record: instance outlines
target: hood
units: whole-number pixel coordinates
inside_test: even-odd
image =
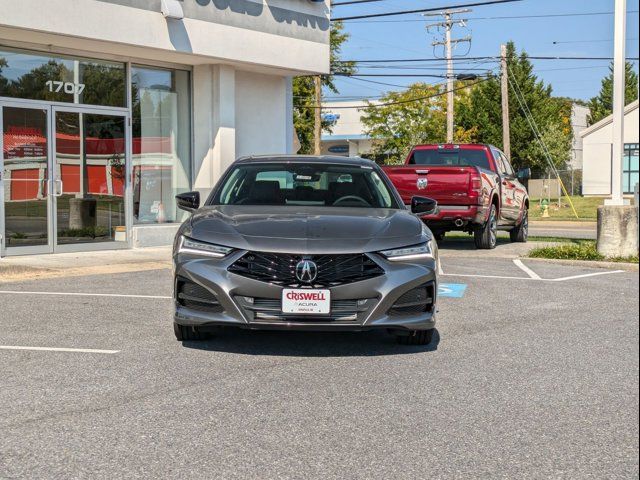
[[[410,245],[424,241],[422,222],[407,210],[321,207],[275,206],[206,206],[194,213],[182,233],[198,240],[248,250],[271,252],[296,253],[363,253]]]

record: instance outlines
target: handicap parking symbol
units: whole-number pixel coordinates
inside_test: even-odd
[[[467,286],[466,284],[455,284],[445,283],[438,286],[438,297],[457,298],[462,298],[466,290]]]

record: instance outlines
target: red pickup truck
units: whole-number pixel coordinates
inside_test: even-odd
[[[511,240],[515,242],[526,242],[528,235],[528,218],[529,200],[526,188],[521,182],[530,177],[530,168],[515,173],[509,161],[501,151],[491,145],[477,144],[453,144],[437,145],[418,145],[412,149],[403,166],[387,166],[383,168],[401,195],[405,204],[410,204],[412,196],[425,196],[438,200],[438,212],[421,217],[439,240],[449,231],[464,231],[474,235],[476,247],[482,249],[495,249],[498,230],[509,230]]]

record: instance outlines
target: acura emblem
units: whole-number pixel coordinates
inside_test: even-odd
[[[303,259],[296,264],[295,270],[295,274],[297,279],[301,282],[308,283],[312,283],[316,279],[318,271],[316,263],[312,261],[307,259]]]

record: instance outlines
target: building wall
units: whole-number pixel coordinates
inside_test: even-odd
[[[613,124],[604,120],[604,124],[583,136],[583,195],[597,195],[602,196],[611,194],[611,176]],[[639,111],[637,107],[625,115],[625,143],[639,143]]]
[[[570,167],[573,169],[582,169],[583,163],[583,141],[580,133],[588,127],[588,117],[590,113],[590,109],[585,106],[574,104],[572,108],[571,124],[573,132],[573,138],[571,154]]]
[[[329,72],[329,14],[328,3],[293,0],[275,0],[268,3],[240,0],[232,2],[207,0],[185,0],[181,3],[185,12],[184,20],[165,19],[160,12],[160,0],[45,0],[19,0],[0,0],[0,37],[21,42],[83,49],[152,60],[189,64],[225,62],[256,68],[278,69],[290,72],[298,71],[324,73]],[[80,46],[76,39],[83,39]]]
[[[236,103],[236,156],[240,157],[248,155],[267,154],[282,154],[288,152],[287,139],[287,127],[291,120],[288,116],[286,95],[287,91],[287,79],[282,77],[259,75],[248,72],[239,72],[236,76],[236,89],[235,93]]]

